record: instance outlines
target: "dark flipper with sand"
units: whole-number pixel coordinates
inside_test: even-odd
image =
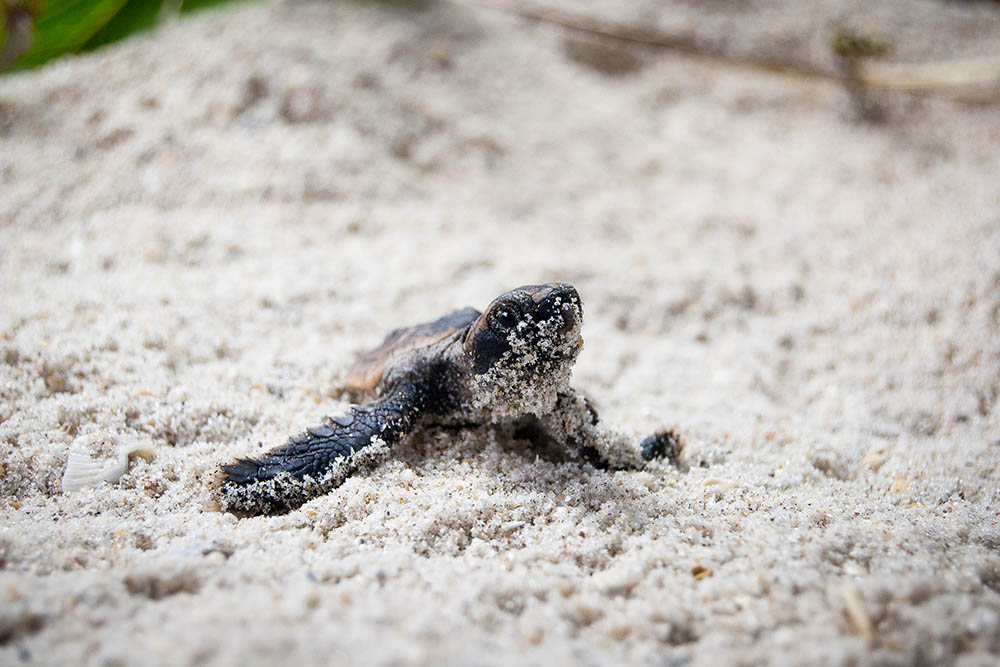
[[[241,459],[223,466],[220,479],[222,507],[228,511],[258,514],[286,511],[297,507],[308,500],[333,489],[361,465],[373,462],[413,429],[423,410],[423,392],[412,383],[401,383],[380,400],[362,407],[355,407],[346,415],[327,419],[325,423],[290,438],[289,442],[266,453],[258,458]]]

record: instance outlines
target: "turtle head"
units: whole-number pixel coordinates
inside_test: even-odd
[[[581,347],[582,305],[576,288],[564,283],[521,286],[496,298],[470,326],[463,340],[463,350],[472,367],[481,405],[489,403],[504,413],[548,411],[536,401],[545,395],[545,402],[553,401],[558,390],[567,386],[572,366]]]

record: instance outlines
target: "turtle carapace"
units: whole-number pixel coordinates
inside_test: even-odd
[[[219,483],[223,509],[247,513],[267,513],[289,510],[339,485],[351,472],[384,456],[392,446],[427,425],[508,423],[560,443],[598,467],[639,468],[648,459],[667,455],[674,446],[670,432],[648,437],[638,448],[616,432],[600,430],[595,409],[569,387],[572,366],[582,346],[582,304],[575,287],[562,283],[521,286],[498,297],[482,313],[472,308],[460,309],[435,321],[391,332],[379,347],[361,354],[347,374],[346,386],[366,400],[345,415],[329,418],[255,459],[242,459],[222,467]]]

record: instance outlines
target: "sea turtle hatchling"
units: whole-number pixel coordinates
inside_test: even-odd
[[[600,429],[593,406],[569,386],[572,366],[582,346],[582,304],[575,287],[562,283],[521,286],[496,298],[482,313],[472,308],[460,309],[435,321],[392,331],[379,347],[360,355],[347,375],[346,386],[369,399],[346,414],[328,419],[258,458],[240,460],[222,467],[219,483],[223,510],[245,513],[267,513],[291,510],[313,497],[330,491],[361,465],[374,462],[396,444],[422,427],[500,423],[532,438],[557,442],[601,468],[639,468],[650,458],[676,457],[680,443],[671,431],[649,436],[637,447],[621,434]]]

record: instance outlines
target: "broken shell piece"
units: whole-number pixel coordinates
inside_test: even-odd
[[[727,491],[740,486],[739,482],[733,479],[717,477],[711,477],[705,479],[703,483],[705,487],[713,486],[717,486],[719,492],[724,493]]]
[[[148,444],[136,443],[113,445],[115,452],[112,457],[94,458],[95,453],[107,449],[107,439],[99,435],[86,435],[77,438],[70,446],[68,458],[61,484],[63,492],[71,492],[103,481],[117,482],[127,470],[129,457],[134,454],[151,459],[154,450]]]
[[[522,521],[510,521],[502,524],[500,528],[500,532],[505,535],[513,533],[526,525],[526,522]]]

